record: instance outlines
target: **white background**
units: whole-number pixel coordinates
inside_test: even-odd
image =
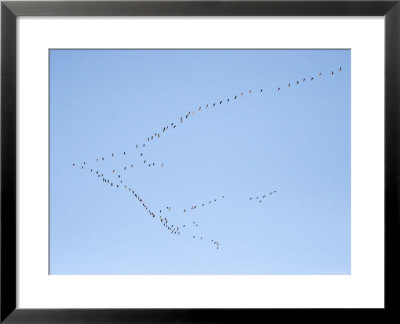
[[[70,308],[97,307],[102,308],[197,307],[384,307],[384,301],[384,59],[384,18],[294,18],[248,17],[206,18],[197,17],[185,18],[38,18],[18,17],[18,123],[18,160],[17,267],[18,291],[17,306],[24,308]],[[352,254],[351,275],[291,276],[252,275],[248,276],[137,276],[48,276],[48,48],[352,48],[351,153],[351,240]]]

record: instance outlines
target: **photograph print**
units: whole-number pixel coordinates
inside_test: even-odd
[[[351,196],[351,50],[346,49],[81,49],[49,49],[49,275],[351,275]]]

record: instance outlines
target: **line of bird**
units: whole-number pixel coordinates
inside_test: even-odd
[[[167,217],[161,217],[162,209],[160,209],[160,215],[156,215],[148,206],[137,192],[129,185],[125,185],[122,179],[120,174],[114,175],[114,179],[105,176],[102,171],[87,167],[87,168],[84,167],[88,165],[84,162],[78,169],[87,170],[92,174],[103,183],[109,185],[113,188],[126,190],[129,193],[139,202],[144,209],[152,218],[156,219],[157,216],[164,228],[168,230],[171,234],[176,235],[180,235],[182,231],[182,228],[188,228],[190,224],[184,224],[180,226],[176,226],[173,224],[169,223]],[[193,235],[193,239],[197,239],[206,241],[206,235],[196,236],[197,232]],[[196,222],[194,220],[191,227],[196,228],[200,225]],[[172,206],[167,206],[164,208],[168,211],[172,210]],[[212,243],[215,241],[211,238],[210,241]],[[219,245],[217,246],[213,245],[219,250]],[[75,164],[72,165],[75,167]]]
[[[180,124],[182,124],[184,120],[188,119],[190,117],[195,115],[196,111],[200,112],[216,106],[235,101],[241,97],[246,94],[265,93],[262,87],[261,89],[254,91],[251,89],[247,91],[243,91],[233,96],[226,99],[214,101],[212,104],[208,103],[203,106],[199,106],[198,108],[189,110],[184,116],[186,117],[184,119],[182,114],[178,120],[177,125],[173,122],[169,123],[162,128],[162,134],[169,130],[174,129]],[[151,142],[155,139],[160,139],[161,133],[155,132],[153,136],[147,137],[147,142]],[[317,77],[321,77],[323,72],[317,73]],[[302,82],[306,81],[305,77],[301,78]],[[332,75],[335,75],[333,70],[329,73]],[[296,85],[300,85],[300,81],[296,81]],[[340,72],[342,71],[342,67],[339,67],[338,70]],[[315,77],[310,77],[310,80],[313,81]],[[288,83],[288,87],[290,87],[292,83]],[[137,144],[135,148],[139,148],[139,144]],[[282,90],[278,86],[278,91]],[[142,145],[145,147],[145,144]]]
[[[159,165],[160,167],[164,167],[164,163],[157,164],[154,162],[148,163],[148,161],[144,159],[143,162],[149,166],[147,167],[153,167]],[[126,171],[130,169],[134,168],[134,163],[130,163],[130,162],[123,167],[119,171]],[[97,162],[102,161],[106,160],[105,159],[104,157],[100,158],[97,158],[96,160]],[[81,166],[81,169],[83,169],[87,166],[85,160]],[[118,171],[116,168],[112,168],[112,173],[117,173]],[[72,163],[73,168],[74,167],[78,165],[76,163]],[[116,156],[113,152],[111,155],[112,158]],[[143,153],[142,153],[140,155],[143,159]],[[123,152],[123,155],[126,155],[126,152]],[[90,169],[92,173],[93,170],[94,169]]]
[[[268,195],[264,194],[262,195],[251,197],[249,199],[250,201],[254,199],[254,201],[259,201],[257,202],[261,203],[263,199]],[[269,191],[269,196],[270,196],[277,193],[277,191],[275,190],[270,192]]]
[[[290,88],[292,84],[299,85],[300,83],[301,82],[298,80],[294,83],[288,83],[288,88]],[[319,72],[316,77],[322,77],[322,72]],[[329,74],[333,76],[335,72],[335,71],[332,70]],[[304,77],[300,79],[302,80],[300,81],[304,82],[306,81],[306,78]],[[311,78],[310,76],[310,81],[312,81],[314,80],[314,76],[312,76]],[[339,67],[338,70],[340,72],[342,71],[342,67]],[[282,89],[279,87],[276,89],[279,91]]]
[[[144,143],[135,145],[136,149],[142,148],[146,148],[146,141],[148,145],[154,140],[161,138],[162,133],[165,133],[169,130],[174,129],[180,124],[181,124],[190,117],[195,115],[196,111],[200,112],[201,111],[209,110],[208,108],[216,107],[225,103],[233,102],[238,100],[242,96],[251,94],[260,93],[266,93],[263,88],[255,91],[251,89],[246,91],[243,91],[233,96],[226,99],[214,101],[212,103],[206,104],[195,109],[192,109],[187,112],[179,117],[177,122],[170,122],[165,126],[158,132],[156,132],[150,136],[148,136]],[[149,167],[157,166],[164,167],[164,163],[151,162],[147,160],[144,160],[143,153],[142,151],[140,155],[143,159],[143,162]],[[293,85],[298,85],[307,80],[305,77],[303,77],[293,83],[289,82],[287,88],[289,88]],[[315,76],[308,77],[310,81],[320,78],[324,75],[321,71]],[[106,160],[104,155],[101,157],[95,158],[97,162]],[[336,71],[332,70],[326,74],[333,76]],[[121,152],[121,156],[127,155],[127,151]],[[343,71],[342,67],[340,67],[336,70],[339,72]],[[276,87],[278,92],[284,89],[280,87]],[[116,156],[119,154],[111,153],[111,158]],[[129,166],[125,166],[126,169]]]
[[[199,207],[200,209],[200,207],[204,207],[213,203],[217,202],[218,198],[214,198],[210,200],[209,200],[207,205],[207,201],[205,204],[204,202],[197,205],[196,203],[196,205],[192,205],[190,208],[190,210],[194,211],[195,210]],[[189,209],[183,209],[183,213],[185,213],[189,211]],[[223,199],[226,197],[223,195],[222,194],[221,199]]]

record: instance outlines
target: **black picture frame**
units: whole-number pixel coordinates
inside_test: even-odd
[[[147,322],[166,323],[234,322],[249,323],[269,320],[269,315],[296,316],[297,320],[301,318],[325,320],[320,316],[328,315],[341,320],[344,313],[356,315],[359,320],[364,318],[380,320],[387,316],[394,316],[400,306],[398,297],[400,268],[398,260],[400,253],[399,180],[400,140],[400,0],[390,1],[320,1],[277,1],[271,0],[249,1],[165,1],[1,1],[1,241],[1,255],[0,322],[9,323],[139,323]],[[16,309],[16,173],[16,112],[16,20],[18,16],[384,16],[385,24],[385,177],[385,309],[344,310],[340,309],[202,309]]]

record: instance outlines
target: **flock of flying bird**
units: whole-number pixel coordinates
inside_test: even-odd
[[[192,205],[190,208],[191,211],[196,210],[197,207],[203,207],[207,205],[207,203],[202,203],[197,206],[198,205]],[[213,199],[208,201],[208,204],[211,204],[217,202],[218,199],[216,198]],[[183,213],[185,213],[190,210],[188,209],[183,209]],[[221,199],[224,199],[225,196],[221,196]]]
[[[153,218],[159,221],[162,226],[174,235],[180,235],[182,231],[192,227],[195,231],[200,224],[194,221],[177,226],[168,221],[166,212],[162,213],[163,209],[159,209],[159,213],[157,214],[149,208],[140,195],[129,185],[124,183],[121,177],[122,173],[134,167],[134,163],[129,162],[119,171],[115,169],[110,170],[112,176],[107,176],[101,171],[99,167],[90,167],[84,162],[80,165],[80,169],[86,169],[103,183],[117,189],[123,189],[134,197],[141,205],[146,213]],[[162,134],[174,129],[186,120],[195,115],[197,109],[198,112],[209,110],[213,107],[234,101],[246,94],[253,94],[257,92],[250,89],[246,92],[242,92],[224,100],[219,100],[203,106],[199,106],[196,110],[190,110],[185,114],[179,117],[176,123],[172,122],[163,127],[160,131],[155,133],[148,137],[144,144],[136,144],[136,149],[142,149],[148,147],[151,142],[161,138]],[[218,250],[220,246],[219,242],[212,238],[208,238],[204,235],[200,235],[196,232],[191,238],[208,241]],[[140,158],[147,167],[153,167],[157,165],[164,168],[164,162],[160,163],[149,161],[144,157],[144,153],[140,150]],[[268,196],[264,194],[259,196],[250,197],[249,201],[254,200],[260,202]],[[207,206],[207,201],[191,206],[189,210],[195,210],[198,208]],[[96,157],[96,163],[105,161],[105,156]],[[119,157],[116,153],[112,153],[108,156],[112,159]],[[208,205],[217,202],[218,198],[215,198],[208,201]],[[311,81],[318,77],[323,77],[321,72],[315,77],[311,77],[310,80]],[[171,205],[164,208],[169,212],[172,210]],[[269,196],[276,194],[276,190],[269,192]],[[125,151],[119,156],[128,156]],[[77,163],[73,163],[72,167],[79,167]],[[264,89],[259,89],[258,93],[263,93]],[[187,213],[189,209],[183,209],[183,213]],[[293,84],[299,85],[301,81],[297,81]],[[302,82],[306,82],[306,78],[301,78]],[[277,87],[277,91],[281,91],[281,87]],[[334,76],[334,70],[329,73]],[[291,83],[288,83],[288,88],[291,88]],[[341,66],[337,71],[342,72]],[[221,195],[221,201],[225,197]]]
[[[253,198],[260,203],[262,202],[262,201],[266,196],[266,194],[265,194],[261,196],[252,197],[251,196],[249,200],[253,200]],[[277,191],[275,190],[271,192],[269,192],[269,194],[270,196],[277,193]]]
[[[132,195],[138,202],[149,216],[159,221],[161,225],[173,235],[180,235],[182,231],[192,228],[193,232],[200,226],[197,222],[188,220],[183,224],[179,225],[175,225],[168,221],[168,214],[172,209],[171,205],[161,209],[160,208],[158,213],[151,210],[142,197],[135,191],[133,187],[125,183],[122,176],[114,169],[110,172],[111,174],[107,177],[99,168],[89,167],[85,160],[79,167],[76,163],[71,164],[73,167],[77,167],[83,170],[86,170],[104,184],[116,189],[121,189]],[[210,237],[209,242],[218,250],[221,244],[216,240]],[[198,235],[197,232],[193,235],[192,233],[192,238],[206,241],[206,235]],[[98,162],[106,160],[103,157],[95,160]],[[112,153],[111,158],[116,158],[118,154]],[[195,209],[197,207],[192,205],[191,209]],[[123,167],[123,170],[127,170],[127,167]],[[122,155],[127,155],[124,151]],[[133,163],[129,165],[133,168]],[[217,201],[216,197],[213,201]],[[187,211],[184,208],[184,213]]]

